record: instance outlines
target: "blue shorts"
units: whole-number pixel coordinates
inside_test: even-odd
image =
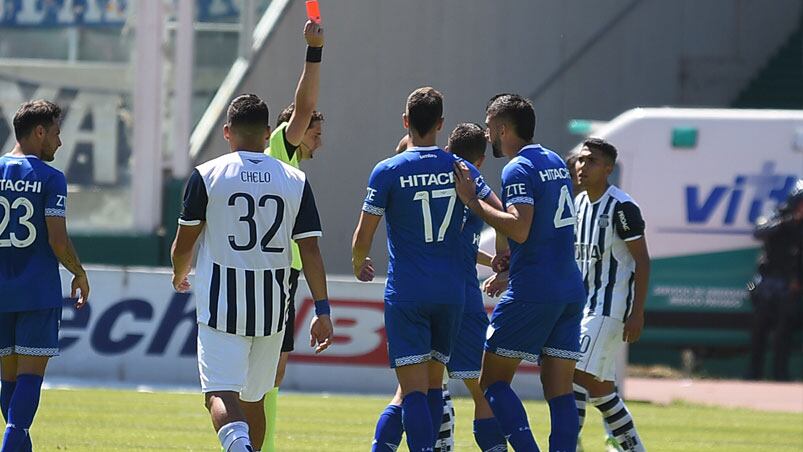
[[[391,302],[386,300],[384,313],[385,325],[387,336],[390,367],[393,368],[425,362],[434,359],[444,364],[449,362],[453,342],[457,333],[464,304],[440,304],[417,302]]]
[[[583,315],[583,302],[564,304],[547,304],[504,301],[495,306],[486,337],[485,350],[503,357],[517,358],[536,363],[541,355],[579,361],[583,355],[579,352],[580,340],[580,326]]]
[[[30,311],[10,312],[0,312],[0,357],[14,354],[36,356],[55,356],[59,355],[58,339],[59,325],[61,317],[62,307],[53,308]]]
[[[489,323],[488,317],[485,312],[464,312],[452,352],[451,358],[447,366],[449,377],[455,379],[470,379],[479,378],[481,368],[484,342]]]

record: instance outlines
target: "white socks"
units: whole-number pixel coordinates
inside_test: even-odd
[[[226,452],[254,452],[250,442],[248,423],[241,421],[236,422],[232,422],[221,427],[218,432],[218,437],[223,447]]]

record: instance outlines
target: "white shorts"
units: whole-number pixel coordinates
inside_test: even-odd
[[[581,325],[580,350],[582,357],[576,365],[576,369],[592,375],[599,381],[615,381],[617,361],[622,347],[625,343],[622,338],[624,323],[617,319],[604,316],[588,316],[583,318]]]
[[[219,331],[199,322],[198,329],[198,362],[202,391],[204,393],[220,391],[232,391],[240,394],[240,399],[247,402],[257,402],[273,388],[283,339],[283,332],[268,336],[254,337],[240,336]]]

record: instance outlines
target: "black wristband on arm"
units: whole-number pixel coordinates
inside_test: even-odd
[[[312,47],[308,46],[306,53],[306,61],[313,63],[320,63],[322,60],[322,47]]]

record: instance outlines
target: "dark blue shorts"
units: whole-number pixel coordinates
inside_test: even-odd
[[[447,366],[449,377],[455,379],[468,379],[479,378],[481,368],[484,342],[489,323],[488,317],[485,312],[464,312],[454,344],[450,360]]]
[[[516,301],[503,301],[496,306],[491,317],[485,344],[485,350],[500,356],[523,359],[537,364],[539,356],[543,355],[579,361],[582,355],[579,351],[580,341],[580,326],[583,315],[583,302],[564,304],[549,304],[527,303]]]
[[[386,300],[384,315],[388,344],[388,353],[391,368],[421,363],[434,359],[444,364],[448,364],[459,324],[463,309],[463,304],[440,304],[417,302],[391,302]]]
[[[13,354],[36,356],[55,356],[59,355],[58,336],[62,307],[38,310],[14,312],[0,312],[0,356],[7,356]]]

